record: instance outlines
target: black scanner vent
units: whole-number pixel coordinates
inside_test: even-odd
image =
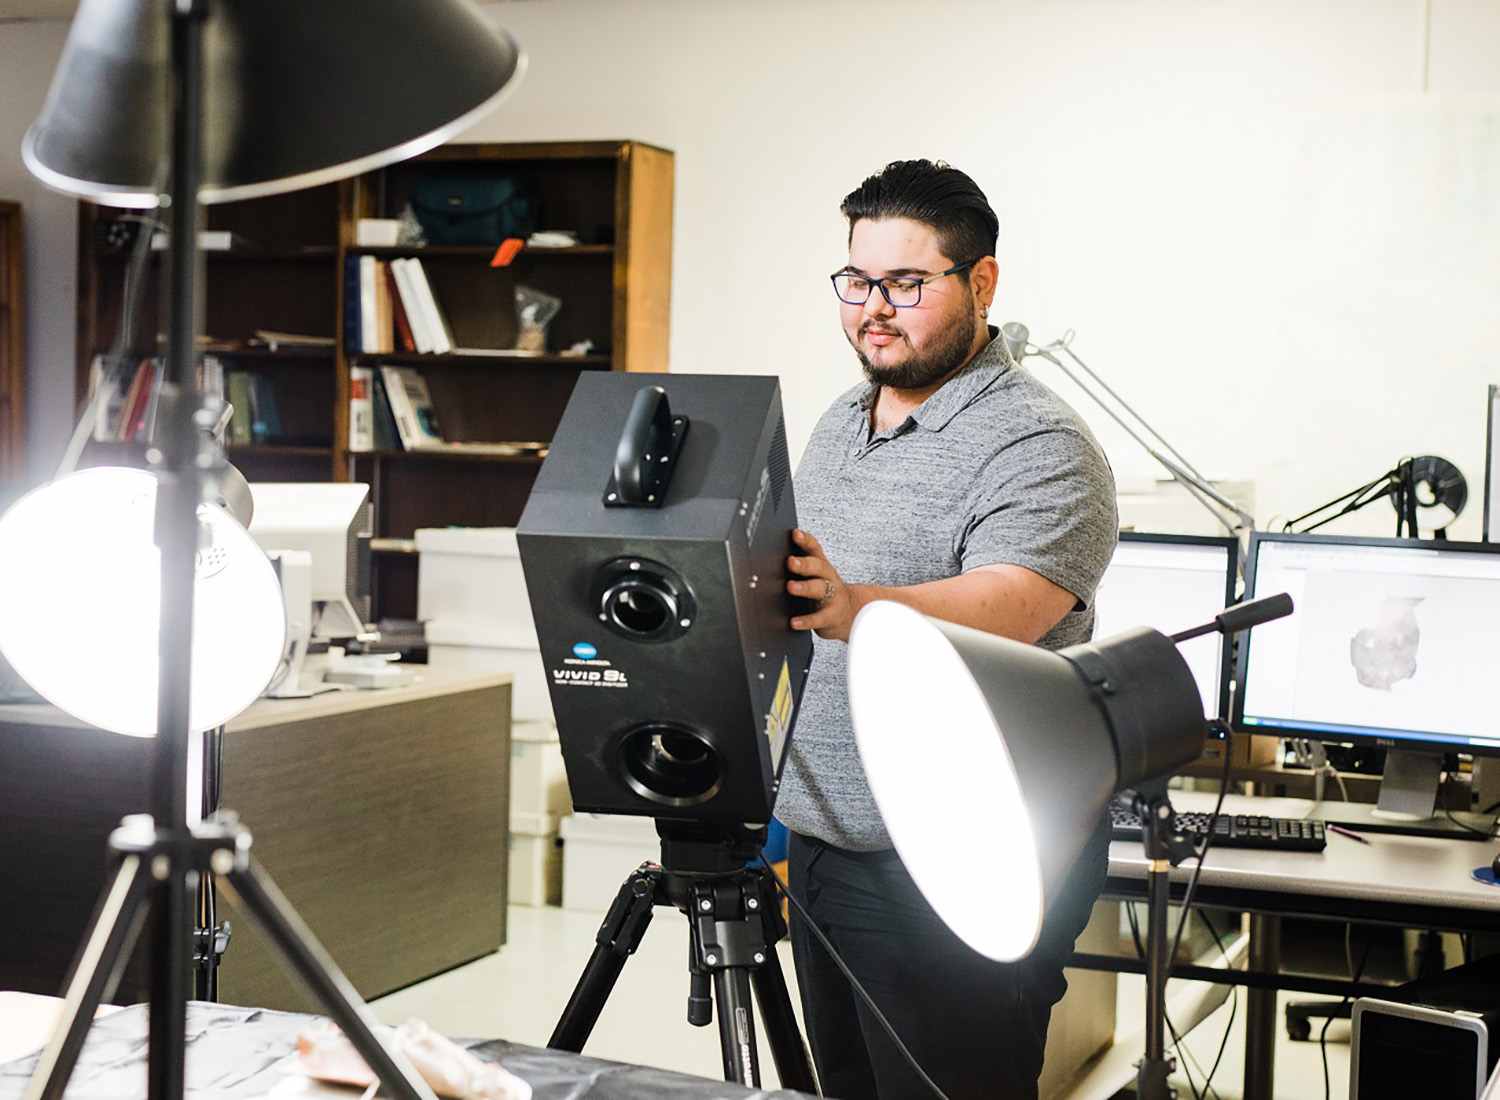
[[[779,510],[784,490],[790,482],[791,474],[784,420],[778,420],[770,450],[768,465],[774,509]]]

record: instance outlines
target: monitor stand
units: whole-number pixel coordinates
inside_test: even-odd
[[[1391,749],[1387,751],[1385,766],[1376,804],[1337,802],[1323,802],[1315,812],[1317,817],[1357,832],[1391,833],[1428,837],[1488,840],[1496,822],[1496,816],[1463,811],[1433,813],[1440,791],[1443,757],[1441,753]]]

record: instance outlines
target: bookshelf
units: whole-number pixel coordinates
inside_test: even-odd
[[[322,188],[207,208],[206,229],[234,233],[244,246],[207,253],[204,333],[227,374],[256,375],[275,397],[278,431],[229,446],[229,456],[251,480],[358,480],[371,484],[375,529],[373,608],[376,617],[414,617],[418,562],[411,541],[419,527],[512,525],[518,520],[542,459],[536,453],[498,454],[493,443],[549,441],[580,372],[590,370],[661,371],[667,370],[674,156],[668,151],[634,141],[450,144],[403,163]],[[562,247],[524,247],[499,267],[494,245],[356,246],[360,218],[395,218],[432,174],[481,180],[503,175],[519,181],[540,203],[536,228],[574,231],[578,243]],[[348,265],[368,256],[384,262],[418,258],[452,331],[455,345],[472,353],[364,353],[346,329],[350,315]],[[413,366],[426,382],[447,447],[408,451],[395,445],[350,451],[350,367]],[[110,227],[125,213],[84,203],[80,215],[78,395],[86,400],[91,358],[108,348],[118,330],[126,248],[111,242]],[[529,287],[562,301],[540,353],[517,356],[516,287]],[[155,353],[159,324],[138,322],[133,354]],[[266,331],[316,337],[322,344],[262,343],[255,336]],[[140,317],[157,319],[160,301],[154,284],[147,288]],[[96,457],[116,461],[131,445],[96,446]]]

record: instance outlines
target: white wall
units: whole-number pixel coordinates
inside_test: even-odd
[[[869,172],[895,157],[942,157],[976,176],[1002,216],[1002,288],[992,318],[1024,321],[1039,342],[1076,330],[1076,351],[1206,474],[1256,481],[1258,519],[1305,511],[1385,472],[1402,454],[1442,454],[1465,471],[1475,500],[1454,533],[1476,537],[1483,477],[1485,385],[1500,378],[1500,155],[1500,6],[1489,0],[752,0],[533,0],[488,8],[526,47],[531,67],[512,97],[464,140],[640,138],[677,153],[672,369],[781,375],[794,452],[829,399],[858,378],[825,277],[845,259],[839,199]],[[1,27],[0,60],[7,89],[24,76],[24,94],[4,96],[0,145],[12,147],[46,87],[41,32]],[[42,338],[72,314],[62,289],[72,274],[71,222],[56,217],[56,242],[37,258]],[[1154,477],[1159,469],[1080,396],[1124,481]],[[1337,528],[1392,533],[1393,515],[1381,504]],[[71,371],[72,357],[52,349],[36,372]],[[0,156],[0,183],[22,178],[20,166]]]
[[[1442,454],[1468,475],[1476,500],[1454,531],[1476,537],[1483,475],[1485,389],[1500,366],[1500,118],[1500,78],[1492,61],[1500,41],[1500,6],[1480,0],[1434,0],[1430,13],[1422,0],[941,0],[917,5],[907,0],[553,0],[489,8],[527,47],[531,70],[504,107],[465,137],[502,139],[641,137],[677,152],[672,369],[780,374],[795,448],[827,401],[857,377],[824,277],[844,260],[839,199],[870,171],[898,156],[943,157],[978,178],[1002,217],[1002,285],[994,317],[1024,321],[1040,342],[1077,330],[1075,350],[1206,474],[1256,480],[1259,519],[1305,511],[1386,472],[1402,454]],[[1159,469],[1080,396],[1124,480],[1155,476]],[[1380,504],[1336,529],[1393,533],[1393,513]]]
[[[76,280],[76,208],[73,201],[47,190],[24,168],[19,151],[23,135],[41,109],[66,33],[66,23],[20,23],[0,26],[0,197],[22,203],[27,285],[28,392],[27,397],[28,471],[32,482],[49,476],[61,456],[74,416],[74,368]]]

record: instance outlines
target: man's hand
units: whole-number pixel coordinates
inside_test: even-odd
[[[787,557],[789,571],[805,579],[790,579],[785,586],[789,594],[806,598],[818,605],[811,613],[790,619],[790,626],[796,630],[814,630],[821,638],[846,641],[855,615],[866,601],[860,598],[859,587],[844,584],[815,537],[807,531],[794,529],[791,536],[802,554]]]

